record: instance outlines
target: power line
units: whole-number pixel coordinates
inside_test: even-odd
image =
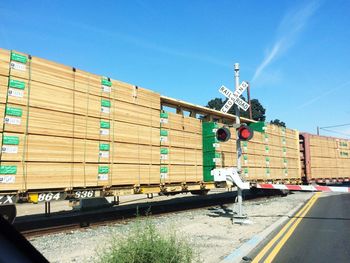
[[[333,130],[323,129],[322,130],[333,133],[340,134],[341,135],[350,136],[350,134],[336,131]]]
[[[319,129],[330,128],[341,127],[346,126],[350,126],[350,123],[346,123],[348,124],[343,124],[331,126],[319,127]]]

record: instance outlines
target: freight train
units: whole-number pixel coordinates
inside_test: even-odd
[[[215,136],[216,130],[224,125],[235,123],[235,116],[164,96],[147,89],[18,52],[0,49],[0,134],[1,138],[0,169],[0,205],[3,215],[13,211],[15,202],[48,203],[52,201],[136,194],[170,194],[184,192],[203,194],[216,187],[211,171],[218,167],[236,166],[236,139],[234,135],[228,142],[220,143]],[[310,135],[286,128],[242,118],[241,121],[256,130],[254,136],[249,142],[242,142],[242,176],[253,184],[259,182],[288,183],[298,184],[316,182],[348,181],[350,176],[350,144],[348,140]]]

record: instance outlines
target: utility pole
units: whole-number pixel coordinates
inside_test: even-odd
[[[250,105],[249,110],[249,118],[252,119],[253,119],[252,116],[252,110],[250,96],[250,82],[248,82],[247,93],[248,104]]]

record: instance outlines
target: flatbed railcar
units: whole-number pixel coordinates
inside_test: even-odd
[[[18,52],[0,49],[0,130],[2,150],[0,154],[0,209],[2,214],[15,213],[14,204],[18,202],[47,203],[58,200],[73,200],[88,198],[114,196],[117,200],[120,195],[145,194],[173,194],[185,192],[204,194],[216,187],[211,172],[214,168],[236,166],[236,147],[235,132],[232,128],[233,139],[226,143],[219,143],[215,137],[215,130],[223,125],[235,123],[235,116],[161,95],[155,92],[140,87]],[[242,144],[243,163],[242,176],[252,183],[260,182],[289,183],[297,184],[310,182],[306,159],[314,152],[305,151],[308,146],[307,139],[299,143],[299,131],[242,118],[241,122],[251,126],[256,132],[252,140]],[[343,156],[335,163],[344,166],[342,171],[348,170],[348,166],[342,164],[348,149],[343,148]],[[337,179],[343,176],[337,171]]]
[[[300,133],[300,144],[301,154],[300,160],[302,169],[301,172],[302,181],[307,184],[311,184],[315,183],[320,184],[334,184],[348,182],[350,181],[350,140],[326,136],[322,136],[306,133]]]

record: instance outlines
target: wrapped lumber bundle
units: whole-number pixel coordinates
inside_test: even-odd
[[[254,134],[252,141],[242,143],[243,161],[243,172],[248,180],[257,181],[288,182],[292,182],[295,183],[300,181],[300,173],[301,175],[299,157],[300,153],[299,144],[299,133],[295,130],[270,124],[259,123],[255,124],[252,124],[253,130],[257,126],[262,126]],[[264,132],[258,132],[259,130]]]
[[[163,183],[167,183],[198,182],[203,180],[202,171],[202,146],[201,123],[198,119],[190,117],[186,117],[182,115],[173,113],[163,112],[161,114],[161,174],[161,179]]]
[[[7,190],[13,188],[18,190],[60,188],[68,189],[74,187],[155,184],[159,184],[160,154],[160,94],[125,83],[89,73],[56,63],[17,52],[0,49],[0,126],[2,149],[0,159],[0,190]]]
[[[342,139],[331,137],[320,136],[304,133],[300,134],[304,139],[304,148],[306,159],[306,178],[308,182],[319,182],[348,181],[350,177],[350,140]]]
[[[203,172],[204,182],[213,181],[213,177],[210,172],[215,168],[236,166],[236,162],[237,158],[236,153],[236,132],[234,128],[230,128],[231,134],[231,139],[226,142],[219,142],[216,138],[215,134],[217,129],[223,126],[223,124],[214,122],[202,122],[203,138]]]
[[[249,141],[241,141],[242,153],[241,161],[242,171],[246,180],[255,181],[297,181],[300,177],[299,150],[299,145],[298,132],[296,131],[273,125],[263,123],[258,125],[262,126],[260,130],[256,129],[253,138]],[[207,122],[203,124],[203,168],[205,181],[212,181],[213,177],[210,173],[212,169],[220,167],[233,167],[237,166],[236,140],[236,133],[235,129],[230,128],[231,134],[231,139],[226,142],[218,142],[215,137],[215,133],[217,129],[223,126],[223,124],[212,122]]]

